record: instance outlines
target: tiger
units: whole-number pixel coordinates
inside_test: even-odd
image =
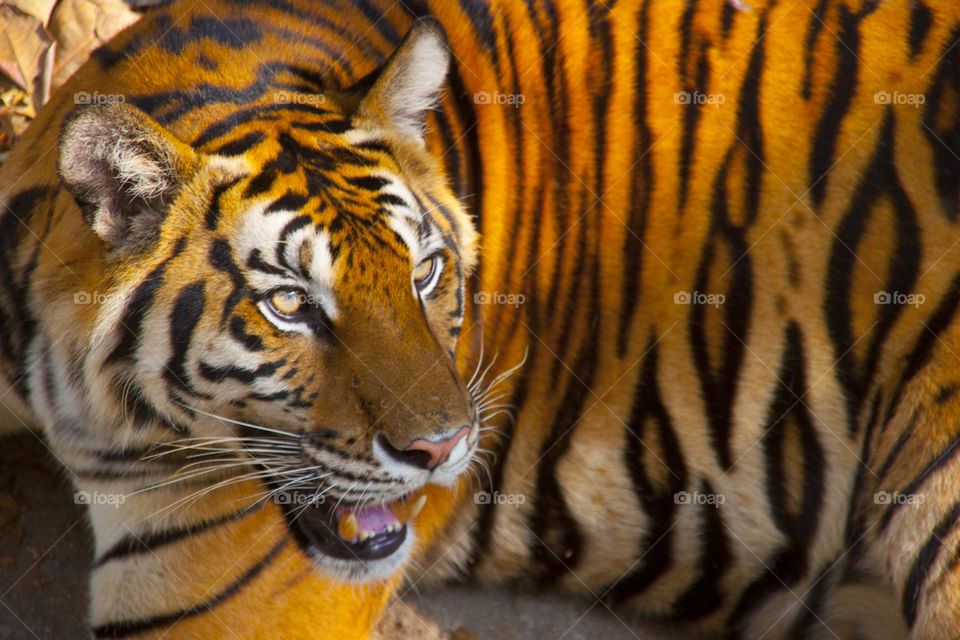
[[[154,9],[103,47],[48,101],[0,171],[0,369],[11,425],[38,429],[86,504],[94,537],[89,622],[93,638],[366,638],[404,585],[467,579],[489,584],[542,585],[591,599],[632,622],[662,625],[678,638],[960,638],[960,318],[960,7],[948,0],[620,0],[409,0],[176,1]]]

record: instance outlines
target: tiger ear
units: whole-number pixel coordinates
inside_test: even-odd
[[[438,21],[428,18],[417,21],[410,29],[398,48],[383,67],[376,74],[372,86],[359,103],[357,115],[389,126],[402,135],[422,140],[426,112],[436,104],[448,70],[450,55],[445,31]]]
[[[137,108],[125,104],[84,105],[74,109],[65,117],[59,140],[58,174],[62,185],[73,195],[87,222],[98,236],[116,248],[125,248],[145,243],[154,238],[169,206],[187,177],[194,171],[198,158],[192,148],[178,140],[155,121]]]

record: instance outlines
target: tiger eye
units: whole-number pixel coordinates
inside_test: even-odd
[[[270,302],[273,308],[278,312],[284,315],[292,315],[300,311],[303,305],[300,292],[295,290],[278,290],[271,295]]]
[[[429,259],[422,262],[416,266],[413,272],[413,278],[418,283],[422,283],[428,280],[430,276],[431,276],[436,265],[437,257],[435,255]]]

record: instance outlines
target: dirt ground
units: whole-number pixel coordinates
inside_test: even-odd
[[[91,539],[82,505],[74,504],[72,489],[37,434],[24,433],[0,439],[0,640],[89,640],[84,623],[87,606],[86,583],[90,565]],[[422,620],[433,620],[442,632],[453,640],[585,640],[599,638],[606,640],[652,639],[651,635],[629,628],[598,602],[579,602],[556,596],[459,585],[431,591],[409,590],[404,596],[406,620],[401,623],[409,632],[404,638],[424,640],[429,636],[420,625]],[[386,638],[399,638],[401,632],[389,630],[384,632]]]

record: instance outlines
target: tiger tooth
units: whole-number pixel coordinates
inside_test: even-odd
[[[357,536],[357,533],[359,529],[359,524],[355,514],[351,512],[347,512],[346,514],[341,514],[338,524],[338,532],[341,538],[345,540],[350,540]]]
[[[363,530],[365,531],[360,531],[359,536],[359,540],[362,541],[366,540],[370,538],[374,537],[375,533],[373,531]]]
[[[413,520],[421,511],[427,499],[425,495],[421,495],[416,500],[406,503],[402,502],[394,503],[389,507],[398,521],[398,525],[401,526]]]
[[[422,495],[409,505],[407,513],[407,522],[412,521],[422,510],[427,500],[426,495]]]
[[[426,501],[426,496],[422,495],[410,502],[396,502],[391,504],[389,508],[397,520],[399,528],[414,519],[421,511]]]

